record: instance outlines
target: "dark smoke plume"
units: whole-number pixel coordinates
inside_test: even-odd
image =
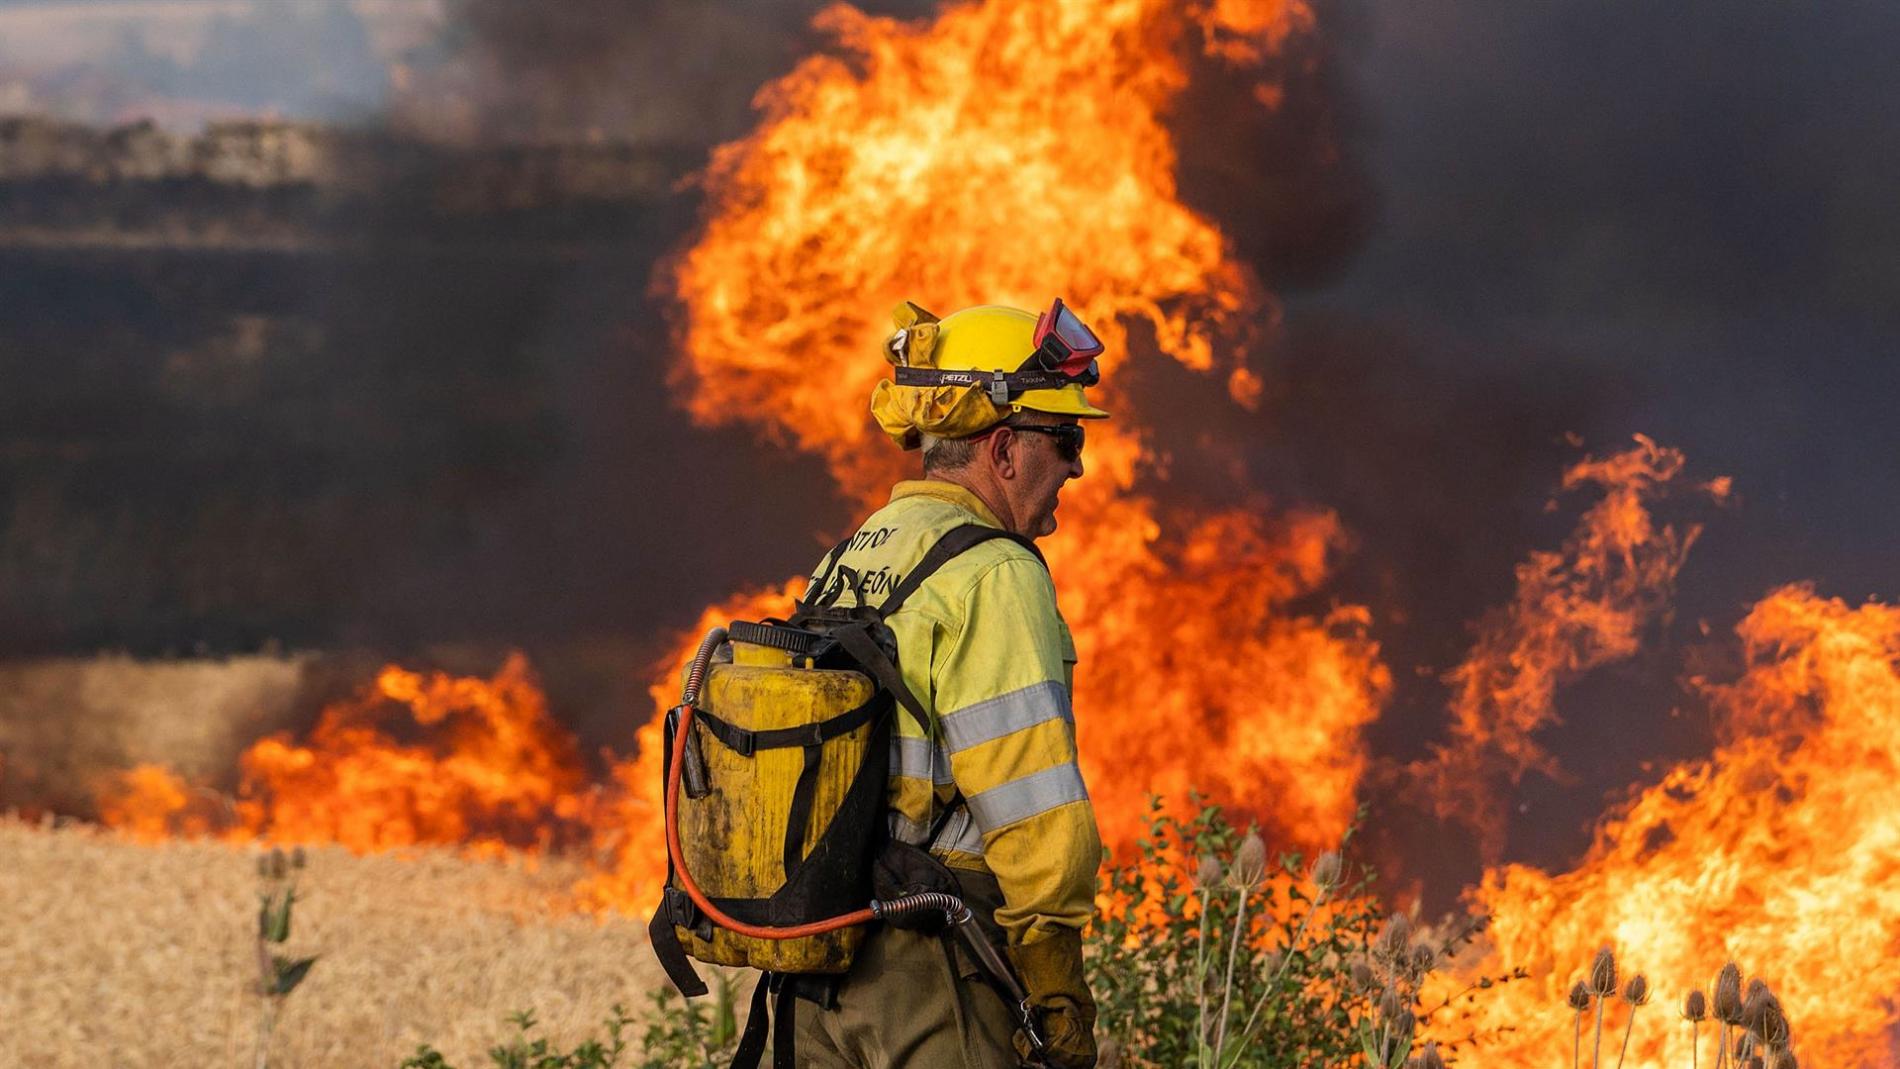
[[[1217,220],[1239,254],[1251,263],[1274,292],[1318,287],[1335,278],[1363,246],[1377,213],[1377,195],[1367,167],[1363,107],[1348,66],[1366,44],[1362,14],[1344,2],[1316,3],[1314,30],[1290,36],[1283,47],[1254,68],[1198,52],[1191,58],[1189,82],[1171,117],[1181,194],[1189,205]]]
[[[742,135],[752,125],[751,100],[759,88],[820,44],[808,27],[824,0],[566,0],[557,4],[524,4],[510,0],[454,0],[443,40],[420,62],[417,86],[396,105],[397,121],[430,135],[513,142],[596,140],[683,143],[703,147]],[[931,9],[928,0],[894,0],[866,5],[873,12],[903,16],[923,15]]]

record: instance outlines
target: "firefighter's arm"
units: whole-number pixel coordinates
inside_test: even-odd
[[[1007,934],[1010,955],[1042,1016],[1058,1065],[1092,1065],[1094,1006],[1083,977],[1080,932],[1092,915],[1102,845],[1080,771],[1053,587],[1046,571],[1033,559],[1011,556],[984,573],[966,595],[961,631],[948,639],[933,667],[935,698],[953,776],[983,837],[985,862],[1001,887],[1006,904],[994,915]]]

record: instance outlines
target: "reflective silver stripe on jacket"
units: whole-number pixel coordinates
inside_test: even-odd
[[[937,785],[949,784],[953,782],[949,759],[940,747],[934,747],[928,739],[902,736],[894,736],[892,742],[891,775],[920,779],[930,779]],[[932,750],[935,749],[935,761],[933,767]]]
[[[1088,795],[1078,767],[1071,761],[970,796],[966,801],[979,826],[985,833],[1064,805],[1088,800]]]
[[[1073,725],[1073,716],[1067,688],[1060,682],[1049,679],[966,707],[940,717],[949,753],[957,753],[1026,728],[1058,718]]]
[[[936,842],[932,846],[934,853],[959,852],[980,856],[984,853],[982,834],[972,819],[967,808],[960,808],[947,821]],[[895,810],[890,810],[890,830],[892,835],[900,841],[916,846],[923,845],[928,832],[927,825],[911,820]]]
[[[981,856],[984,852],[982,834],[967,808],[960,808],[948,821],[935,846],[938,852],[960,852]]]

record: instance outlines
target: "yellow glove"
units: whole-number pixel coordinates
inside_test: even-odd
[[[1008,947],[1009,954],[1046,1042],[1045,1058],[1058,1069],[1092,1069],[1096,1063],[1096,1047],[1093,1030],[1097,1010],[1084,976],[1080,934],[1069,929],[1028,944]],[[1015,1039],[1018,1054],[1026,1059],[1031,1051],[1026,1037],[1019,1033]]]

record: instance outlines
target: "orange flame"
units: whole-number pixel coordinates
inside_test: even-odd
[[[1251,406],[1261,387],[1245,360],[1245,332],[1278,312],[1215,226],[1181,203],[1167,117],[1200,58],[1250,71],[1314,21],[1301,0],[1110,0],[1093,6],[968,0],[921,24],[874,18],[838,5],[819,18],[846,55],[811,58],[760,96],[766,119],[752,136],[718,151],[707,174],[708,222],[664,279],[682,307],[673,382],[696,421],[747,424],[826,460],[842,488],[865,508],[913,461],[882,441],[864,411],[892,304],[913,298],[941,311],[992,300],[1035,308],[1062,294],[1111,345],[1101,400],[1118,418],[1091,433],[1087,477],[1070,490],[1048,556],[1083,659],[1076,692],[1083,760],[1107,838],[1123,845],[1138,832],[1150,791],[1179,797],[1195,786],[1261,820],[1282,846],[1330,844],[1348,821],[1366,758],[1361,736],[1391,688],[1365,609],[1351,605],[1304,617],[1291,607],[1320,589],[1347,537],[1329,511],[1272,512],[1254,500],[1217,512],[1165,508],[1154,491],[1166,477],[1142,428],[1128,366],[1160,356],[1219,380],[1236,404]],[[1525,965],[1533,979],[1493,990],[1473,1006],[1483,1064],[1543,1064],[1561,1057],[1569,1026],[1562,993],[1602,942],[1654,978],[1660,1005],[1638,1029],[1632,1067],[1687,1064],[1686,1035],[1663,1008],[1729,957],[1769,971],[1811,1063],[1891,1065],[1892,992],[1900,989],[1900,892],[1886,890],[1900,838],[1900,609],[1850,606],[1793,586],[1765,598],[1739,627],[1746,668],[1733,683],[1698,681],[1724,728],[1711,759],[1680,765],[1606,818],[1579,867],[1561,875],[1517,865],[1490,868],[1470,902],[1493,917],[1486,973]],[[573,742],[553,724],[524,662],[514,658],[490,681],[385,670],[365,698],[329,707],[307,742],[265,739],[245,755],[235,834],[340,841],[359,849],[437,842],[532,848],[586,833],[611,863],[582,890],[598,905],[650,910],[661,880],[658,717],[639,730],[637,755],[613,770],[619,795],[598,805],[584,790]],[[1535,736],[1555,720],[1555,688],[1634,651],[1643,628],[1660,614],[1698,529],[1656,524],[1649,507],[1681,474],[1682,455],[1640,438],[1635,450],[1574,466],[1563,485],[1605,491],[1560,552],[1535,554],[1519,567],[1517,597],[1482,627],[1471,657],[1451,674],[1452,740],[1423,772],[1444,811],[1486,831],[1492,784],[1558,768]],[[100,806],[107,819],[148,837],[194,830],[205,817],[199,796],[163,769],[138,768]],[[804,583],[795,581],[708,609],[673,663],[713,624],[779,612]],[[660,710],[677,700],[671,676],[652,688]],[[1276,87],[1261,82],[1252,98],[1272,108]]]
[[[365,695],[326,707],[306,742],[271,736],[252,745],[241,757],[242,779],[234,814],[221,821],[203,814],[200,802],[176,774],[145,765],[126,774],[98,799],[102,822],[147,840],[224,828],[228,837],[286,842],[336,842],[359,852],[422,844],[452,844],[483,853],[550,846],[557,837],[580,835],[589,809],[575,742],[553,720],[525,657],[514,653],[490,680],[385,667]]]
[[[1144,323],[1162,352],[1199,371],[1223,364],[1236,397],[1256,389],[1237,347],[1215,358],[1219,341],[1267,302],[1251,274],[1230,258],[1219,230],[1179,202],[1174,176],[1175,151],[1162,117],[1188,81],[1182,53],[1198,44],[1227,56],[1244,41],[1268,47],[1312,18],[1296,0],[1209,4],[1143,0],[1106,5],[1031,5],[990,0],[954,5],[930,25],[873,18],[840,4],[818,18],[855,60],[815,56],[760,94],[767,119],[753,135],[716,152],[706,180],[712,212],[702,237],[680,260],[671,282],[686,311],[676,378],[695,417],[712,423],[755,422],[828,459],[846,489],[868,500],[890,483],[903,461],[873,436],[865,405],[873,383],[888,370],[877,356],[895,303],[912,297],[940,310],[993,301],[1039,308],[1060,293],[1101,332],[1115,355],[1127,353],[1123,319]],[[1140,450],[1123,434],[1092,448],[1100,481],[1127,488]]]
[[[1570,1022],[1561,998],[1598,945],[1611,942],[1627,965],[1654,978],[1663,1009],[1638,1026],[1631,1066],[1677,1066],[1690,1062],[1687,1031],[1668,1009],[1693,985],[1706,986],[1726,959],[1760,971],[1787,1007],[1802,1059],[1811,1064],[1871,1067],[1893,1065],[1893,997],[1900,985],[1900,883],[1894,880],[1900,817],[1900,609],[1875,602],[1854,608],[1800,585],[1772,592],[1738,626],[1746,667],[1733,683],[1696,682],[1710,702],[1725,740],[1708,760],[1680,764],[1603,821],[1587,855],[1574,871],[1555,875],[1517,864],[1489,871],[1471,900],[1493,916],[1491,963],[1529,966],[1534,980],[1498,990],[1476,1008],[1488,1026],[1514,1027],[1482,1052],[1486,1064],[1547,1064],[1568,1047]]]
[[[1466,660],[1446,677],[1453,687],[1451,741],[1415,770],[1430,784],[1440,817],[1459,820],[1478,831],[1483,858],[1495,864],[1504,849],[1503,811],[1496,798],[1500,778],[1515,786],[1528,771],[1561,778],[1557,762],[1533,737],[1538,730],[1559,721],[1553,700],[1558,687],[1601,665],[1629,657],[1637,651],[1643,629],[1665,609],[1673,593],[1675,579],[1701,527],[1657,526],[1648,505],[1681,474],[1684,455],[1638,434],[1635,447],[1605,459],[1586,458],[1566,471],[1562,485],[1567,492],[1589,483],[1603,488],[1604,498],[1588,509],[1559,552],[1538,551],[1517,567],[1514,601],[1486,619]],[[1717,498],[1727,495],[1726,480],[1703,486]]]
[[[220,826],[219,813],[207,807],[208,799],[174,771],[162,765],[141,764],[117,774],[97,794],[95,800],[100,822],[140,842],[153,843],[180,836],[202,836]]]
[[[1287,604],[1317,589],[1344,537],[1332,514],[1313,510],[1271,520],[1256,506],[1207,515],[1165,511],[1136,481],[1159,477],[1116,369],[1155,349],[1192,370],[1219,375],[1236,403],[1251,404],[1259,389],[1237,335],[1276,311],[1250,272],[1232,258],[1219,230],[1179,201],[1166,113],[1183,88],[1193,50],[1245,67],[1313,23],[1301,3],[1136,1],[1091,7],[989,2],[953,5],[930,24],[908,24],[834,6],[819,19],[851,56],[812,58],[760,95],[767,119],[751,137],[718,150],[707,177],[710,216],[700,240],[679,258],[669,281],[683,308],[675,383],[700,422],[749,422],[827,460],[843,488],[868,508],[915,462],[874,433],[866,408],[872,384],[889,370],[878,355],[894,304],[911,297],[940,310],[993,301],[1038,308],[1060,293],[1103,334],[1111,356],[1105,399],[1118,418],[1090,433],[1087,477],[1064,493],[1063,530],[1046,545],[1082,662],[1076,686],[1083,760],[1106,838],[1124,845],[1139,831],[1150,791],[1182,796],[1190,783],[1258,816],[1287,845],[1320,846],[1344,831],[1365,757],[1359,738],[1390,686],[1363,608],[1343,606],[1317,619],[1290,615]],[[608,898],[649,907],[661,875],[658,851],[624,856]],[[657,763],[646,758],[619,778],[634,794],[629,821],[657,811]]]

